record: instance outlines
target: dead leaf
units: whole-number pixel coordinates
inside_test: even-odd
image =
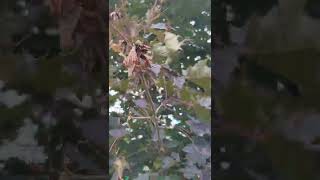
[[[63,49],[67,49],[73,47],[74,43],[73,36],[73,34],[78,23],[80,16],[80,6],[77,5],[75,0],[66,1],[60,0],[51,0],[51,6],[50,6],[53,12],[53,14],[57,16],[58,18],[59,27],[60,39],[61,46]]]
[[[170,32],[165,32],[165,40],[164,38],[165,45],[168,50],[172,52],[176,52],[183,49],[180,47],[185,44],[185,43],[190,40],[189,39],[185,39],[181,41],[178,40],[179,36],[174,34]]]
[[[135,65],[139,60],[139,58],[138,58],[135,46],[133,46],[128,55],[124,60],[123,62],[124,66],[128,68],[128,75],[131,76],[134,69]]]
[[[111,48],[114,52],[118,53],[122,52],[122,48],[121,45],[113,43],[112,45],[111,43]]]
[[[121,179],[123,176],[123,172],[127,167],[129,170],[129,165],[125,158],[126,157],[120,156],[122,157],[119,157],[115,160],[113,164],[114,164],[115,169],[115,173],[116,173],[118,179]]]
[[[79,37],[79,35],[84,37],[91,36],[96,36],[97,33],[105,32],[105,27],[106,29],[105,23],[106,19],[103,14],[107,12],[106,7],[104,0],[85,1],[83,0],[50,0],[49,4],[52,14],[58,18],[61,47],[65,49],[71,48],[75,46],[75,31]],[[85,42],[79,41],[83,44]]]

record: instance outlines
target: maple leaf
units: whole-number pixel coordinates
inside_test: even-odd
[[[119,157],[114,161],[113,165],[114,164],[115,169],[115,173],[117,177],[117,179],[121,179],[123,176],[123,171],[127,168],[129,168],[129,165],[125,158],[126,157]]]
[[[123,41],[119,40],[118,43],[115,43],[111,42],[110,46],[113,51],[117,53],[121,56],[125,57],[125,55],[123,54],[126,48],[126,43]]]
[[[129,53],[127,57],[125,58],[123,62],[124,66],[128,68],[128,75],[129,77],[132,76],[133,71],[136,64],[139,61],[135,47],[132,47],[132,48]]]
[[[207,66],[207,61],[209,60],[200,60],[202,61],[198,61],[194,66],[190,67],[182,72],[187,78],[194,79],[209,78],[207,77],[211,78],[211,70],[209,66]]]
[[[182,70],[182,74],[189,80],[201,87],[207,92],[211,92],[211,69],[207,64],[208,59],[204,60],[202,60],[198,61],[195,65],[187,68],[187,70]]]
[[[163,46],[162,43],[157,43],[153,45],[153,49],[152,49],[155,55],[157,55],[162,57],[166,57],[170,54],[169,53],[167,49],[166,46]]]
[[[181,37],[170,32],[165,32],[164,43],[164,45],[160,44],[162,43],[157,43],[153,45],[153,51],[155,54],[156,55],[162,57],[166,57],[166,64],[168,64],[172,63],[175,58],[176,60],[177,52],[182,50],[182,47],[180,47],[184,45],[188,42],[192,42],[191,41],[190,39],[185,39],[181,41],[178,40],[179,37]]]
[[[147,107],[147,103],[145,99],[137,99],[139,100],[135,100],[134,102],[138,107],[142,108],[146,108]]]
[[[165,32],[165,36],[164,40],[166,48],[171,52],[176,52],[183,49],[180,47],[186,43],[187,42],[191,40],[189,39],[185,39],[181,41],[180,41],[177,39],[181,36],[177,35],[176,35],[170,32]]]
[[[112,137],[119,138],[120,138],[126,135],[127,133],[127,131],[123,128],[119,128],[121,129],[113,129],[109,131],[109,133]]]

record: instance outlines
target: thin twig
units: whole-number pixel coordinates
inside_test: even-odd
[[[110,153],[112,149],[116,142],[119,138],[116,138],[113,143],[112,143],[110,147],[109,152]]]
[[[162,10],[164,11],[158,12],[160,13],[151,19],[150,24],[161,16],[168,8],[166,9]]]
[[[166,85],[165,76],[163,76],[164,87],[165,91],[165,99],[168,99],[168,94]]]
[[[131,119],[151,119],[150,115],[149,117],[131,117]]]
[[[162,139],[160,137],[159,127],[156,121],[156,112],[153,101],[152,102],[152,98],[151,96],[147,85],[143,74],[141,75],[142,81],[145,87],[145,91],[147,96],[147,101],[148,99],[150,106],[151,104],[152,112],[153,112],[152,119],[156,129],[158,137],[158,141],[160,146],[160,149],[162,149]]]
[[[164,104],[162,102],[156,110],[156,113],[157,115],[162,106],[164,106]]]
[[[31,33],[33,32],[29,33],[25,36],[19,41],[16,43],[15,47],[17,47],[21,44],[28,39],[32,37],[33,33]]]
[[[186,132],[187,131],[179,127],[176,127],[177,131],[178,130],[185,135],[186,135],[186,136],[192,143],[194,146],[194,142],[190,135]]]
[[[113,23],[111,22],[110,21],[111,28],[117,32],[128,44],[130,47],[131,41],[124,35],[116,28],[115,28]]]
[[[154,105],[154,104],[152,100],[152,98],[149,91],[146,81],[143,74],[142,76],[141,74],[142,81],[145,87],[145,92],[147,96],[147,100],[148,99],[151,106],[152,110],[154,114],[154,116],[156,111]]]
[[[141,149],[126,156],[127,159],[134,155],[139,153],[147,149],[148,147],[147,145],[146,147]]]

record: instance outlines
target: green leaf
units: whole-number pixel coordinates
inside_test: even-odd
[[[206,77],[208,78],[195,79],[191,79],[193,82],[201,87],[205,90],[206,94],[211,93],[211,77]]]
[[[186,77],[188,79],[194,83],[205,89],[206,92],[210,92],[211,94],[211,70],[209,66],[207,66],[207,63],[208,59],[204,60],[202,60],[197,62],[194,66],[188,67],[187,70],[183,70],[182,72]]]
[[[207,109],[203,107],[198,104],[194,104],[193,108],[195,112],[198,119],[204,122],[210,122],[211,120],[211,110],[209,109]]]
[[[153,166],[155,170],[159,170],[162,166],[162,159],[159,157],[158,157],[154,160],[153,165]]]
[[[184,86],[182,90],[180,92],[180,98],[185,101],[190,101],[195,100],[194,95],[194,94],[189,87]]]
[[[117,95],[111,96],[109,96],[109,106],[112,106],[116,101],[119,97],[118,93]]]
[[[167,51],[173,52],[173,53],[178,51],[183,49],[180,47],[183,45],[185,41],[183,41],[179,42],[178,37],[179,39],[179,36],[170,32],[165,32],[165,39],[164,37],[165,47],[169,50]]]
[[[123,177],[123,171],[128,168],[129,168],[129,165],[125,158],[126,157],[118,157],[114,162],[113,164],[115,168],[115,172],[117,175],[117,177]]]
[[[119,91],[121,93],[125,93],[127,91],[129,84],[129,80],[127,79],[121,79],[123,80],[118,79],[114,79],[112,88],[113,89],[116,91]]]
[[[158,87],[162,87],[166,89],[167,91],[168,96],[172,96],[173,95],[175,91],[175,87],[172,81],[167,81],[162,78],[157,81],[157,85]]]
[[[155,45],[154,43],[152,50],[155,56],[158,56],[165,57],[169,56],[169,52],[167,48],[165,48],[167,47],[161,44],[163,43],[156,43]]]

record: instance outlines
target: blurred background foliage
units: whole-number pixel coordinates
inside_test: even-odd
[[[0,4],[0,27],[1,31],[0,38],[0,140],[0,156],[1,162],[0,179],[7,175],[34,175],[45,174],[49,176],[61,173],[67,156],[72,163],[68,165],[70,170],[74,173],[85,174],[105,174],[102,169],[106,168],[106,156],[102,149],[101,138],[106,146],[107,141],[105,116],[102,111],[103,101],[106,105],[105,95],[101,94],[107,83],[101,81],[101,74],[107,72],[86,72],[81,66],[81,59],[83,54],[79,53],[79,49],[65,50],[60,49],[60,35],[57,20],[50,12],[49,1],[45,0],[2,0]],[[22,142],[30,143],[29,148],[25,148]],[[70,150],[65,144],[72,144]],[[87,164],[93,166],[88,168]],[[79,153],[73,155],[75,151]]]
[[[319,135],[319,102],[316,95],[319,90],[319,48],[316,34],[310,33],[318,28],[318,17],[314,14],[319,11],[319,5],[314,4],[313,9],[302,1],[298,0],[293,3],[284,0],[263,2],[255,2],[250,0],[236,1],[220,0],[214,6],[216,15],[213,19],[213,30],[216,47],[213,52],[215,59],[216,66],[214,66],[215,90],[216,109],[219,115],[218,121],[215,154],[220,157],[216,162],[215,167],[217,171],[217,179],[260,179],[319,179],[318,160],[319,152],[317,139]],[[287,18],[285,25],[281,23]],[[280,17],[277,13],[283,13]],[[308,4],[313,2],[308,0]]]

